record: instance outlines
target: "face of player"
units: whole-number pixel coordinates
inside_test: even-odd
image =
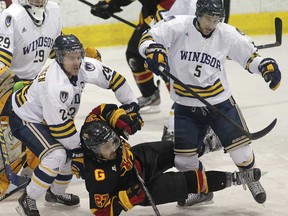
[[[109,141],[104,144],[100,145],[99,148],[99,153],[103,159],[110,160],[115,160],[117,156],[117,153],[116,153],[118,146],[119,148],[119,142],[121,142],[117,139],[110,139]]]
[[[216,27],[219,22],[221,21],[220,17],[216,16],[211,16],[206,14],[202,15],[204,16],[198,17],[198,29],[201,33],[205,35],[209,35]]]
[[[66,52],[65,53],[63,59],[63,66],[65,70],[65,71],[69,78],[73,77],[71,76],[76,76],[78,75],[82,60],[81,51],[79,50],[80,51]]]

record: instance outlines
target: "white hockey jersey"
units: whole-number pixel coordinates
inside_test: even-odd
[[[77,78],[69,79],[56,61],[54,60],[50,66],[38,74],[38,75],[31,84],[14,93],[12,97],[12,106],[16,114],[25,121],[35,123],[41,123],[44,121],[48,126],[52,136],[67,148],[72,149],[78,146],[80,139],[74,123],[74,118],[78,111],[81,100],[81,95],[86,83],[94,84],[105,89],[112,89],[120,103],[127,104],[134,102],[138,102],[131,89],[123,76],[109,68],[101,62],[91,58],[86,57],[82,64]]]
[[[50,54],[54,41],[61,33],[62,26],[60,20],[60,9],[57,3],[48,1],[45,11],[45,17],[44,22],[39,28],[34,24],[30,16],[23,6],[17,3],[14,3],[1,13],[0,18],[0,61],[11,68],[20,79],[34,79],[36,75],[40,72]]]
[[[234,27],[224,23],[219,23],[213,33],[209,38],[205,37],[195,28],[196,16],[180,15],[178,16],[172,16],[165,19],[156,24],[148,33],[153,38],[142,36],[144,38],[139,47],[139,51],[142,56],[146,58],[144,52],[150,43],[159,43],[168,48],[168,61],[170,68],[170,73],[176,77],[191,88],[210,103],[214,105],[222,102],[228,99],[231,95],[231,91],[226,76],[224,64],[227,57],[239,63],[245,69],[247,62],[256,51],[251,39],[238,30]],[[205,105],[194,97],[182,87],[170,81],[170,90],[171,98],[176,102],[183,105],[200,107]]]

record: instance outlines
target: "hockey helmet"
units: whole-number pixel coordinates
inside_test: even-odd
[[[198,17],[204,16],[202,15],[205,14],[212,16],[217,16],[221,18],[222,19],[224,19],[225,15],[225,9],[223,0],[197,0],[196,7],[196,11],[195,15]]]
[[[81,54],[81,58],[84,58],[85,54],[85,52],[82,44],[76,36],[72,34],[68,35],[61,35],[56,38],[54,43],[53,48],[55,52],[56,56],[56,61],[60,64],[64,63],[63,62],[63,58],[65,53],[70,52],[80,52]]]
[[[41,26],[44,20],[44,16],[45,8],[47,4],[48,0],[18,0],[20,4],[21,5],[26,9],[31,16],[34,22],[37,26]]]
[[[106,160],[108,158],[103,157],[104,151],[111,147],[115,149],[115,152],[119,149],[121,141],[120,138],[107,122],[103,121],[94,121],[96,122],[91,122],[84,124],[83,129],[82,127],[80,138],[81,136],[81,143],[85,149],[88,149],[98,159],[102,160]]]

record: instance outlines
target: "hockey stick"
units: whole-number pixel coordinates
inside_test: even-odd
[[[114,18],[134,28],[137,28],[137,25],[134,24],[118,16],[113,14],[114,13],[110,13],[109,15]],[[85,0],[78,0],[81,2],[91,7],[95,6],[91,3]]]
[[[25,182],[14,189],[12,190],[0,197],[0,202],[5,199],[9,197],[20,190],[24,188],[28,185],[29,181],[29,180],[26,182]]]
[[[214,106],[208,102],[203,98],[182,82],[166,70],[163,66],[159,66],[159,70],[165,75],[172,79],[174,82],[178,84],[190,93],[196,98],[204,104],[213,111],[215,112],[222,117],[225,121],[229,123],[239,130],[249,138],[253,140],[259,139],[269,133],[274,127],[276,125],[277,119],[274,119],[272,123],[271,123],[265,128],[257,132],[253,133],[251,133],[247,131],[226,115]]]
[[[21,186],[24,184],[28,184],[26,183],[30,180],[26,178],[19,176],[12,171],[10,162],[7,149],[3,132],[1,122],[0,124],[0,137],[1,151],[0,151],[2,158],[5,171],[5,173],[9,181],[13,184],[17,186]]]
[[[259,49],[263,49],[270,48],[274,47],[279,46],[282,44],[282,20],[278,17],[276,17],[274,22],[275,24],[275,31],[276,41],[275,43],[267,44],[256,46],[258,50]]]
[[[145,185],[145,183],[143,179],[140,175],[136,167],[134,165],[134,169],[136,173],[137,177],[141,184],[143,188],[150,203],[154,211],[156,216],[161,216],[161,215],[153,199],[153,198],[148,189]]]

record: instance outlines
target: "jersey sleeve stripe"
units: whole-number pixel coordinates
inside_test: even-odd
[[[55,138],[59,139],[63,139],[69,137],[70,137],[77,133],[77,131],[73,120],[71,119],[70,119],[62,124],[56,125],[49,125],[49,129],[51,133],[51,135]]]
[[[116,91],[126,82],[126,80],[123,76],[116,72],[113,75],[112,80],[110,82],[110,87],[114,93]]]
[[[13,57],[12,53],[7,51],[7,50],[0,48],[0,61],[2,61],[5,65],[9,66],[11,65],[12,57]]]
[[[21,107],[27,100],[26,96],[25,96],[29,87],[29,85],[24,87],[15,94],[15,101],[18,107]]]

